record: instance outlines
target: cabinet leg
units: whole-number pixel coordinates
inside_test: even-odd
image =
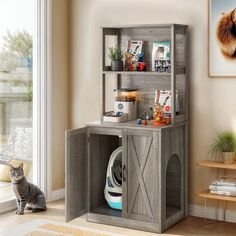
[[[228,202],[224,201],[224,205],[223,214],[223,221],[226,221],[226,211],[227,203]]]
[[[216,204],[215,217],[216,221],[220,218],[218,217],[219,215],[219,202],[220,201],[216,200]]]
[[[205,224],[207,221],[207,199],[205,196],[204,201],[204,210]],[[207,181],[207,172],[208,171],[204,170],[204,188],[206,192],[207,188],[207,183],[206,185]]]

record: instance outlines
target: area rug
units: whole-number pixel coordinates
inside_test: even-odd
[[[73,225],[67,224],[51,221],[40,219],[36,219],[38,220],[33,220],[23,224],[13,227],[9,230],[3,231],[5,232],[0,233],[0,236],[121,236],[121,234],[116,234],[99,230],[83,227],[77,227]]]

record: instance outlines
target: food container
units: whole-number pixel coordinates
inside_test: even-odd
[[[115,89],[114,92],[114,111],[117,112],[122,112],[126,114],[128,114],[128,120],[135,120],[137,117],[137,89],[133,89],[123,88],[121,89]]]
[[[113,111],[106,113],[103,117],[103,121],[106,122],[113,122],[117,123],[126,122],[128,119],[128,114],[121,113],[119,112],[114,112]]]

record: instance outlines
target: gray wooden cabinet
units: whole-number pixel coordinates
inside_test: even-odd
[[[101,28],[102,59],[101,78],[101,120],[90,124],[85,127],[67,131],[66,136],[66,220],[69,221],[86,213],[88,221],[160,233],[174,224],[187,215],[188,189],[188,86],[188,59],[187,55],[188,41],[186,25],[166,24],[164,25],[112,26]],[[178,91],[179,101],[179,107],[177,111],[176,97],[172,96],[171,105],[171,126],[159,127],[151,125],[141,126],[137,125],[135,120],[122,123],[104,123],[102,118],[109,108],[107,104],[112,98],[107,98],[107,82],[115,79],[114,88],[138,88],[137,111],[140,115],[144,110],[153,106],[155,90],[170,90],[173,95]],[[116,37],[117,43],[121,45],[122,50],[126,51],[127,40],[144,40],[144,56],[148,71],[111,71],[106,61],[109,42],[107,41],[109,37]],[[111,209],[105,201],[104,192],[107,166],[111,154],[118,146],[122,146],[122,168],[123,172],[122,189],[122,211]],[[159,73],[151,70],[152,60],[152,49],[153,41],[169,41],[171,45],[171,72]]]
[[[185,193],[186,189],[185,182],[185,161],[186,157],[185,138],[186,124],[172,126],[161,128],[149,126],[145,128],[121,124],[107,124],[102,122],[95,125],[90,125],[84,128],[66,131],[66,143],[67,149],[66,156],[66,220],[69,221],[86,213],[88,221],[160,233],[184,217],[185,213]],[[122,145],[122,167],[123,171],[122,192],[122,201],[123,207],[122,211],[111,209],[107,204],[104,197],[104,191],[107,165],[111,154],[115,149]]]

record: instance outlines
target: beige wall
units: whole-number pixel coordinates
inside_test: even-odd
[[[52,189],[55,190],[59,189],[64,188],[64,168],[65,154],[64,134],[66,129],[68,129],[69,115],[69,98],[68,94],[69,82],[69,38],[68,11],[69,7],[68,4],[68,0],[53,0],[53,144],[52,177]]]
[[[70,127],[76,127],[89,121],[95,120],[99,118],[99,77],[100,48],[101,44],[99,26],[113,24],[136,24],[169,23],[180,23],[189,25],[190,39],[190,156],[189,171],[190,203],[195,204],[203,204],[203,200],[196,197],[195,194],[204,187],[203,170],[196,167],[195,163],[205,158],[215,129],[225,129],[232,128],[236,131],[236,97],[235,93],[236,83],[236,79],[210,79],[207,75],[207,0],[144,0],[71,0],[70,15],[71,13],[71,52],[71,81],[70,92],[71,110]]]

